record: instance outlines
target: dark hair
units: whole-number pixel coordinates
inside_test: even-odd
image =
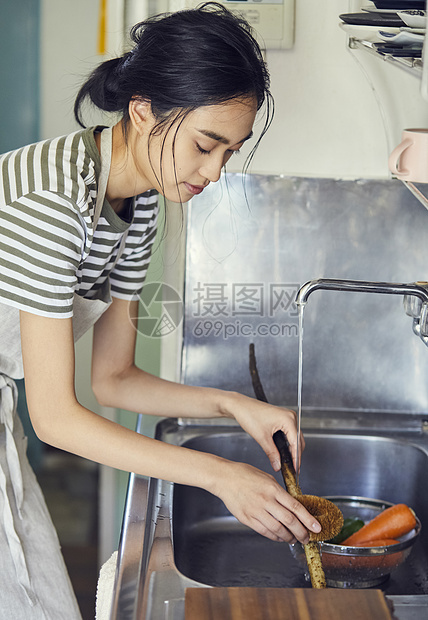
[[[247,22],[219,4],[208,2],[197,8],[152,17],[134,26],[130,34],[134,46],[132,50],[121,57],[104,62],[97,67],[80,89],[75,101],[74,112],[77,122],[84,128],[81,112],[82,103],[87,98],[101,110],[120,113],[126,125],[129,119],[129,102],[135,97],[150,102],[153,115],[158,121],[158,127],[176,119],[182,114],[203,106],[219,104],[240,97],[256,96],[258,110],[267,99],[271,105],[272,99],[269,89],[269,75],[262,54]],[[268,104],[268,119],[264,132],[270,122],[273,108]]]

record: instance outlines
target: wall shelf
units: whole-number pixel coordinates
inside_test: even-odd
[[[350,49],[355,50],[359,49],[372,55],[389,64],[395,65],[400,69],[418,78],[421,82],[421,94],[424,100],[428,101],[428,82],[427,69],[423,72],[424,61],[428,55],[428,46],[424,46],[424,50],[422,54],[422,58],[404,57],[396,57],[391,55],[378,52],[376,48],[372,42],[352,37],[348,37],[348,45]],[[401,179],[403,183],[407,188],[419,201],[428,210],[428,198],[412,183]],[[426,61],[426,67],[428,64]]]
[[[412,74],[422,79],[422,69],[423,65],[422,58],[404,57],[396,57],[391,55],[378,52],[372,42],[358,39],[357,38],[349,37],[349,47],[352,49],[361,49],[377,57],[387,63],[392,64],[407,72]]]

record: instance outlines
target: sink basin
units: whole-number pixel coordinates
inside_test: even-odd
[[[396,569],[381,587],[387,595],[409,595],[428,594],[428,494],[420,491],[426,488],[426,478],[428,470],[428,455],[425,450],[410,442],[397,439],[364,435],[352,435],[305,433],[306,448],[304,452],[300,477],[300,482],[303,492],[325,496],[353,496],[366,497],[394,503],[406,503],[414,509],[422,524],[422,530],[409,557],[403,565]],[[188,578],[209,586],[274,587],[302,588],[310,586],[289,545],[270,541],[239,523],[228,511],[219,499],[200,489],[174,484],[172,512],[174,560],[177,569]],[[211,430],[183,442],[186,447],[211,453],[233,460],[245,462],[268,472],[272,471],[266,456],[256,442],[240,430],[217,434]],[[283,484],[281,474],[276,474],[278,481]]]
[[[310,583],[305,577],[305,564],[299,561],[294,549],[287,544],[272,542],[239,523],[228,511],[220,500],[203,490],[131,474],[119,548],[111,619],[184,620],[185,588],[219,586],[310,588]],[[305,448],[299,482],[304,492],[327,496],[369,498],[387,503],[407,503],[414,509],[421,523],[421,529],[407,558],[378,587],[394,607],[396,620],[418,620],[428,614],[428,495],[426,491],[428,468],[428,437],[425,419],[412,421],[405,429],[403,419],[382,415],[382,432],[374,414],[366,419],[366,428],[361,428],[361,419],[347,416],[345,425],[342,418],[316,418],[317,427],[305,427]],[[164,442],[213,453],[229,459],[248,463],[271,473],[270,463],[261,448],[232,421],[172,420],[162,420],[157,426],[156,438]],[[277,481],[283,484],[281,475],[276,473]]]

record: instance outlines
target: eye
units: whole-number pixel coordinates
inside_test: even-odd
[[[240,152],[239,148],[238,150],[229,149],[226,151],[225,158],[227,160],[228,160],[234,155],[238,155]]]
[[[197,149],[200,153],[205,155],[210,153],[210,151],[202,148],[197,142],[196,145]]]

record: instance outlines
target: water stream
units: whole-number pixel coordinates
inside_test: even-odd
[[[300,444],[302,406],[302,389],[303,367],[303,326],[304,304],[297,304],[298,310],[299,329],[298,332],[298,374],[297,397],[297,407],[298,411],[297,422],[297,454],[300,458],[301,455]],[[296,474],[296,483],[299,484],[299,473],[300,465],[297,461]]]

